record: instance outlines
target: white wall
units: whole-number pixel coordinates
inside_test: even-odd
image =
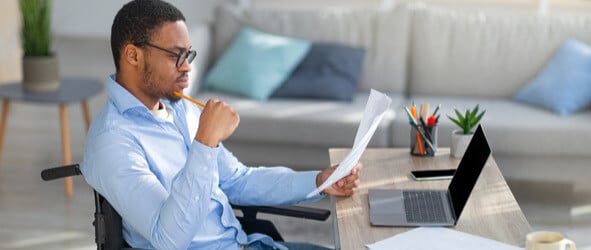
[[[67,0],[54,0],[53,5],[52,28],[55,35],[60,36],[68,36],[95,38],[109,38],[111,25],[116,12],[128,1],[114,0],[93,1]],[[211,20],[215,5],[222,1],[210,0],[170,0],[170,2],[181,10],[187,19],[187,24]]]
[[[100,40],[108,41],[110,35],[110,28],[115,14],[126,1],[115,0],[92,1],[88,0],[53,0],[52,30],[55,37],[63,37]],[[22,55],[20,40],[20,16],[18,6],[18,0],[0,0],[0,83],[16,82],[22,79],[21,67]],[[193,23],[212,20],[214,10],[216,5],[226,0],[171,0],[170,2],[183,11],[189,26]],[[54,47],[59,46],[54,43]]]

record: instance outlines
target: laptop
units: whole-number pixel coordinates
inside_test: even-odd
[[[465,152],[449,185],[447,190],[434,190],[426,189],[416,190],[372,189],[368,190],[370,215],[370,223],[375,226],[455,226],[476,183],[482,170],[491,154],[491,150],[481,126],[479,125],[474,134]]]

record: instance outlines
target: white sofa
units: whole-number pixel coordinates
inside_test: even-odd
[[[408,147],[410,140],[410,127],[402,106],[414,102],[442,103],[439,133],[439,146],[450,146],[451,131],[455,128],[445,115],[451,114],[454,107],[464,109],[478,104],[487,111],[482,122],[492,145],[494,158],[507,178],[565,182],[588,180],[591,175],[589,167],[591,143],[591,113],[589,109],[564,117],[540,108],[511,101],[511,96],[534,77],[562,42],[570,36],[591,44],[591,14],[552,13],[542,17],[532,11],[509,9],[483,9],[428,5],[419,3],[398,5],[390,9],[243,9],[227,4],[218,9],[213,23],[200,27],[191,27],[194,45],[200,52],[197,69],[197,81],[223,52],[243,24],[266,32],[319,41],[332,42],[364,47],[366,54],[359,90],[353,102],[287,99],[272,99],[262,102],[218,92],[193,89],[189,92],[198,99],[220,98],[231,104],[241,115],[241,125],[225,144],[242,160],[253,165],[287,165],[299,169],[316,169],[328,166],[328,147],[351,147],[370,88],[386,93],[393,99],[391,109],[378,128],[368,147]]]

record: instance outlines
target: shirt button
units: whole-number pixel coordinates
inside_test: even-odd
[[[208,171],[208,167],[206,166],[202,169],[204,169],[204,171]]]
[[[200,196],[195,196],[195,200],[199,201],[200,200]]]
[[[208,160],[212,158],[211,154],[209,153],[206,154],[206,159],[208,159]]]

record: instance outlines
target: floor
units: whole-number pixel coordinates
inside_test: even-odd
[[[93,228],[91,224],[93,215],[93,205],[92,192],[81,178],[74,178],[75,190],[72,199],[65,199],[63,192],[63,181],[43,182],[40,178],[41,169],[60,165],[62,163],[57,106],[47,106],[25,103],[12,103],[10,110],[3,150],[0,160],[0,249],[95,249]],[[578,245],[578,249],[591,250],[591,207],[580,206],[573,217],[567,203],[580,203],[579,197],[588,197],[591,192],[591,188],[562,186],[550,187],[519,183],[514,183],[510,186],[516,192],[516,197],[533,229],[559,231],[575,241]],[[112,71],[108,43],[94,40],[72,42],[70,39],[59,39],[55,44],[62,63],[61,68],[63,75],[90,76],[102,79]],[[273,219],[288,241],[307,241],[330,247],[334,246],[331,217],[327,222],[309,221],[275,217]],[[77,162],[81,160],[85,131],[80,107],[76,104],[69,105],[70,131],[73,161]],[[105,99],[104,93],[89,100],[90,114],[96,114]],[[561,198],[562,189],[577,189],[578,197],[571,199]],[[549,199],[540,199],[536,194],[536,189],[545,194],[556,194]],[[328,199],[311,206],[328,207]]]

